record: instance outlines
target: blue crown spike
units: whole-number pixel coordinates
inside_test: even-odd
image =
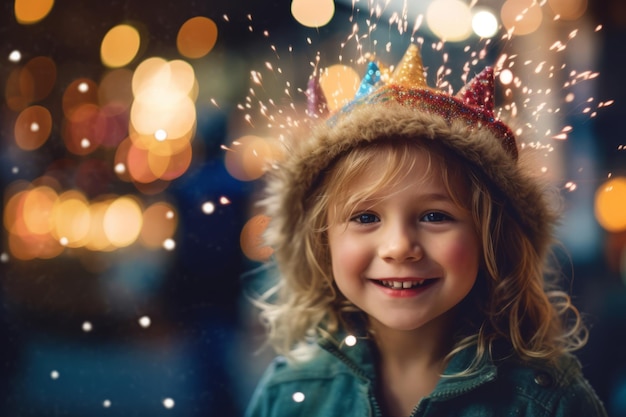
[[[376,63],[371,60],[368,64],[366,72],[362,80],[355,96],[355,99],[370,94],[375,88],[376,84],[378,84],[381,78],[381,73],[380,69]]]

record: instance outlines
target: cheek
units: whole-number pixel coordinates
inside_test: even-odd
[[[467,238],[455,239],[447,245],[442,253],[447,263],[457,270],[470,272],[477,272],[479,264],[479,246],[476,238],[470,237],[465,237]]]
[[[330,251],[333,273],[336,279],[348,274],[357,273],[367,265],[365,251],[362,244],[349,237],[348,233],[330,233],[329,238]]]

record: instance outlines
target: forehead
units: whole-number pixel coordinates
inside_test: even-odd
[[[440,155],[429,150],[411,143],[390,141],[383,143],[379,143],[354,149],[339,160],[331,171],[330,175],[333,182],[344,189],[348,186],[355,186],[367,183],[385,183],[398,182],[410,173],[414,176],[416,172],[422,174],[414,178],[416,182],[428,178],[433,175],[441,173],[444,168],[444,161]]]
[[[398,192],[399,185],[416,190],[424,186],[436,184],[442,186],[454,201],[466,200],[467,185],[461,174],[463,167],[458,158],[448,157],[445,153],[407,142],[388,142],[354,149],[348,154],[343,156],[331,169],[326,179],[326,191],[329,202],[333,205],[342,207],[351,206],[365,200],[384,198],[391,193]]]
[[[409,148],[401,152],[387,148],[365,150],[356,163],[351,166],[348,161],[345,168],[347,176],[344,186],[350,191],[371,188],[381,194],[385,194],[385,190],[389,190],[402,183],[416,185],[423,185],[441,177],[442,166],[439,160],[425,150],[416,148]]]

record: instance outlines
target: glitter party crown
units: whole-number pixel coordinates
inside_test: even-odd
[[[454,96],[431,88],[427,85],[420,51],[415,44],[411,44],[398,65],[390,76],[386,78],[375,62],[370,62],[354,99],[336,113],[329,117],[327,102],[320,85],[318,77],[311,77],[307,89],[308,113],[319,117],[328,118],[327,122],[332,124],[338,118],[363,105],[390,102],[397,102],[418,112],[434,114],[444,118],[448,125],[459,121],[467,125],[469,129],[485,128],[490,130],[513,159],[517,161],[518,153],[514,134],[507,125],[494,116],[494,68],[487,67],[470,81]]]

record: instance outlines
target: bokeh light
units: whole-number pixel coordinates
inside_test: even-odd
[[[167,61],[161,58],[155,57],[143,61],[135,71],[131,83],[134,100],[130,111],[129,134],[130,143],[122,142],[118,148],[115,159],[116,173],[121,177],[139,184],[155,184],[157,180],[170,181],[183,175],[190,166],[192,158],[192,149],[191,142],[195,133],[196,123],[195,98],[197,91],[197,83],[193,69],[189,63],[181,60]],[[141,192],[149,192],[144,187]]]
[[[333,0],[292,0],[291,7],[291,12],[295,20],[304,26],[309,27],[316,28],[324,26],[331,21],[335,13],[335,5]]]
[[[474,11],[472,18],[472,28],[475,34],[483,38],[491,38],[497,34],[499,28],[499,24],[496,16],[491,10],[483,9],[478,9]]]
[[[97,106],[98,102],[98,88],[95,82],[92,80],[84,78],[79,78],[70,83],[67,88],[66,88],[62,98],[62,107],[64,115],[69,121],[81,121],[85,115],[79,112],[77,116],[75,113],[80,110],[82,106],[89,104]]]
[[[83,247],[91,251],[108,252],[131,245],[139,239],[144,248],[154,250],[159,249],[174,236],[178,223],[178,216],[174,207],[166,202],[155,202],[143,213],[138,199],[133,196],[120,197],[99,192],[95,201],[89,201],[84,193],[76,190],[70,190],[60,193],[58,181],[51,177],[45,176],[37,179],[31,183],[24,181],[17,181],[9,185],[6,190],[7,199],[3,211],[3,224],[8,233],[8,247],[11,255],[18,259],[27,260],[38,258],[47,259],[58,256],[67,248],[78,248]]]
[[[509,85],[513,80],[513,72],[509,69],[505,69],[500,72],[500,73],[498,77],[500,81],[503,85]]]
[[[144,246],[148,248],[157,249],[161,247],[166,240],[172,238],[177,226],[177,215],[173,206],[163,202],[159,202],[152,205],[145,210],[143,214],[143,226],[140,233],[140,239]]]
[[[156,57],[143,62],[136,70],[132,82],[135,99],[131,111],[131,121],[133,129],[142,134],[153,135],[160,130],[167,132],[167,137],[176,138],[183,136],[193,129],[196,120],[195,111],[195,106],[190,96],[195,83],[194,69],[187,63],[180,60],[169,62]]]
[[[237,139],[231,145],[225,155],[225,166],[230,175],[241,181],[251,181],[260,178],[265,172],[267,165],[278,158],[278,150],[270,141],[260,137],[249,135]]]
[[[426,14],[426,21],[430,29],[437,36],[443,40],[453,42],[462,41],[468,38],[472,32],[472,15],[468,5],[459,0],[434,0],[428,7]]]
[[[98,103],[103,107],[108,105],[121,111],[125,111],[129,109],[133,101],[132,82],[133,72],[128,69],[122,68],[109,71],[101,80],[98,89]]]
[[[269,217],[262,215],[255,215],[247,221],[242,229],[240,236],[240,245],[243,253],[248,258],[255,261],[265,261],[272,255],[272,248],[263,244],[263,234],[269,222]]]
[[[503,24],[507,31],[515,35],[527,35],[536,31],[541,25],[543,18],[543,13],[540,4],[534,0],[508,0],[502,5],[501,12],[501,19]]]
[[[16,143],[21,149],[30,151],[40,148],[47,140],[51,134],[52,126],[52,117],[49,111],[45,108],[41,106],[32,106],[23,110],[19,115],[16,120],[14,128],[14,135]]]
[[[601,226],[608,231],[617,232],[626,230],[626,177],[616,177],[607,181],[598,188],[595,197],[595,214],[598,221]]]
[[[200,58],[207,55],[213,48],[217,42],[218,34],[218,28],[215,22],[209,18],[198,16],[186,21],[181,27],[178,33],[176,43],[179,53],[188,58]]]
[[[20,74],[20,85],[23,90],[27,88],[26,86],[31,86],[33,92],[29,92],[32,96],[32,101],[39,101],[45,99],[51,92],[55,84],[57,76],[57,70],[56,65],[51,58],[43,56],[39,56],[33,58],[26,63]]]
[[[54,0],[15,0],[14,9],[15,16],[17,21],[22,24],[33,24],[45,18],[50,12],[54,4]]]
[[[11,110],[18,111],[22,110],[32,103],[38,101],[42,100],[48,96],[56,83],[57,73],[56,65],[49,57],[35,57],[27,62],[23,67],[15,68],[10,72],[5,85],[5,97],[7,105]]]
[[[10,62],[12,62],[16,63],[22,60],[22,55],[20,51],[18,50],[14,50],[9,54],[8,58]]]
[[[126,24],[122,24],[114,27],[107,32],[102,41],[100,51],[101,60],[104,65],[111,68],[115,68],[122,67],[130,63],[136,56],[139,50],[141,42],[140,35],[137,29],[132,26]]]
[[[109,198],[94,202],[90,206],[90,214],[91,222],[87,240],[85,247],[92,251],[100,251],[104,252],[113,250],[115,247],[111,242],[107,236],[104,229],[104,220],[106,212],[109,206],[114,200]]]
[[[580,18],[584,15],[587,10],[588,4],[588,0],[548,0],[548,3],[553,12],[561,18],[559,19],[568,20],[576,20]]]
[[[112,244],[119,248],[128,246],[135,242],[139,236],[143,225],[143,220],[141,207],[135,198],[130,196],[118,198],[109,205],[104,215],[103,222],[104,230],[105,234]]]
[[[58,198],[56,191],[46,186],[37,187],[27,192],[23,201],[22,211],[23,215],[24,223],[30,233],[38,235],[43,235],[51,233],[53,229],[52,215],[55,204]]]
[[[360,83],[360,75],[352,68],[345,65],[337,64],[329,67],[323,70],[320,75],[320,85],[327,100],[328,107],[330,111],[336,110],[343,106],[353,99]]]
[[[85,196],[81,192],[74,190],[70,190],[61,194],[54,205],[52,213],[54,228],[52,232],[53,237],[59,241],[64,246],[76,248],[86,244],[91,222],[89,204]]]

